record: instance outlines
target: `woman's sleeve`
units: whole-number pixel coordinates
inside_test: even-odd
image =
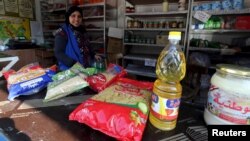
[[[57,59],[57,61],[59,61],[63,63],[64,64],[69,67],[73,66],[76,62],[76,61],[66,55],[65,53],[67,42],[67,36],[65,32],[61,29],[58,30],[61,30],[57,32],[55,36],[55,43],[54,48],[55,56]]]

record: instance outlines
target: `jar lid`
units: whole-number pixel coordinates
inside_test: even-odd
[[[221,71],[226,73],[230,73],[230,74],[243,76],[250,77],[250,68],[236,65],[228,64],[220,64],[216,65],[216,68]]]
[[[169,34],[169,38],[167,39],[171,39],[180,40],[181,38],[181,32],[177,31],[170,31]]]

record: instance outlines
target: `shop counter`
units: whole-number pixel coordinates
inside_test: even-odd
[[[37,141],[41,140],[46,141],[112,141],[116,139],[110,137],[83,124],[73,121],[68,121],[69,114],[82,102],[95,94],[90,88],[86,88],[79,92],[64,98],[46,103],[41,102],[46,95],[46,89],[34,95],[28,96],[21,96],[13,101],[8,101],[7,98],[8,93],[6,89],[6,83],[3,79],[0,83],[0,132],[12,141]],[[148,120],[146,128],[143,135],[143,141],[158,141],[193,140],[202,139],[207,140],[207,131],[206,126],[203,120],[203,110],[198,109],[187,104],[181,103],[177,126],[174,130],[168,131],[162,131],[154,127]]]

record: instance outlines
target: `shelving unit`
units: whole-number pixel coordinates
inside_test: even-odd
[[[186,51],[186,57],[189,62],[189,57],[192,52],[201,52],[209,56],[210,56],[211,64],[213,66],[218,63],[238,63],[238,61],[232,62],[233,58],[239,59],[239,54],[243,55],[249,53],[243,53],[245,52],[235,54],[235,50],[230,47],[236,46],[234,42],[239,38],[249,38],[250,29],[240,28],[236,26],[237,18],[241,16],[250,16],[250,3],[245,1],[243,9],[217,10],[211,10],[201,11],[211,16],[211,18],[220,18],[220,27],[212,28],[206,29],[208,28],[203,28],[199,29],[199,26],[195,26],[201,24],[205,25],[206,24],[196,19],[194,16],[198,12],[202,12],[199,10],[194,10],[194,7],[206,3],[211,3],[219,0],[204,1],[206,0],[192,0],[190,9],[189,32],[188,41]],[[211,47],[205,45],[199,46],[193,46],[192,39],[200,39],[207,42],[215,43],[219,43],[223,45],[219,47]]]
[[[163,12],[162,0],[142,0],[125,0],[124,16],[124,26],[123,55],[123,59],[122,63],[127,72],[131,74],[149,77],[156,77],[155,71],[155,67],[157,59],[160,53],[167,43],[160,42],[160,35],[163,40],[163,38],[167,39],[169,31],[178,31],[182,32],[182,39],[180,43],[184,50],[186,45],[187,31],[188,33],[189,10],[190,4],[188,0],[186,0],[186,5],[185,10],[178,11],[178,1],[173,0],[169,0],[169,6],[167,12]],[[127,11],[132,7],[133,11]]]
[[[54,41],[54,37],[53,32],[59,28],[62,23],[64,23],[65,19],[64,15],[68,6],[68,4],[67,0],[50,0],[48,1],[44,0],[40,0],[41,13],[41,17],[43,29],[44,35],[44,44],[49,48],[53,48]]]
[[[83,22],[90,37],[91,48],[92,46],[96,52],[106,57],[107,33],[108,27],[117,27],[117,1],[115,0],[102,0],[101,2],[93,3],[87,2],[89,1],[84,1],[83,5],[77,5],[83,9],[83,16],[84,14]]]
[[[96,51],[104,56],[105,56],[106,52],[106,44],[107,44],[106,40],[107,28],[110,27],[117,27],[117,1],[115,0],[104,0],[101,2],[93,3],[89,3],[88,0],[85,0],[83,4],[79,5],[77,5],[83,9],[83,16],[84,14],[83,22],[90,37],[90,42],[95,51]],[[41,12],[42,21],[43,25],[44,37],[45,41],[45,45],[49,47],[53,47],[54,41],[54,37],[53,32],[59,28],[62,23],[64,23],[65,19],[65,13],[68,8],[69,7],[73,5],[72,1],[68,0],[49,0],[51,1],[40,0]]]

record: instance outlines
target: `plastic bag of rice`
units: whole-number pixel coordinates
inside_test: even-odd
[[[46,102],[58,99],[64,97],[73,93],[79,90],[88,86],[88,84],[85,80],[88,75],[92,75],[97,71],[93,68],[84,68],[78,63],[77,63],[69,69],[64,71],[60,72],[53,76],[53,82],[49,83],[47,90],[46,96],[43,101]]]
[[[51,78],[55,73],[56,72],[49,68],[47,69],[42,68],[38,63],[32,63],[23,67],[19,70],[17,72],[13,70],[8,71],[4,73],[4,77],[6,78],[7,82],[7,87],[9,92],[8,99],[12,101],[13,100],[17,97],[21,95],[31,95],[37,93],[43,89],[46,88],[48,83],[53,81],[52,80]]]
[[[147,120],[149,111],[149,102],[153,85],[153,83],[149,82],[142,82],[134,80],[124,78],[120,78],[110,86],[105,89],[98,94],[87,100],[77,107],[69,116],[69,120],[75,120],[79,122],[87,125],[94,129],[98,130],[102,132],[119,140],[128,141],[140,141],[142,137],[144,129],[146,125]]]
[[[103,90],[115,81],[115,80],[124,76],[127,74],[125,70],[120,66],[113,64],[109,64],[109,65],[105,72],[99,73],[95,75],[91,76],[90,76],[86,79],[90,86],[94,91],[99,92]]]

